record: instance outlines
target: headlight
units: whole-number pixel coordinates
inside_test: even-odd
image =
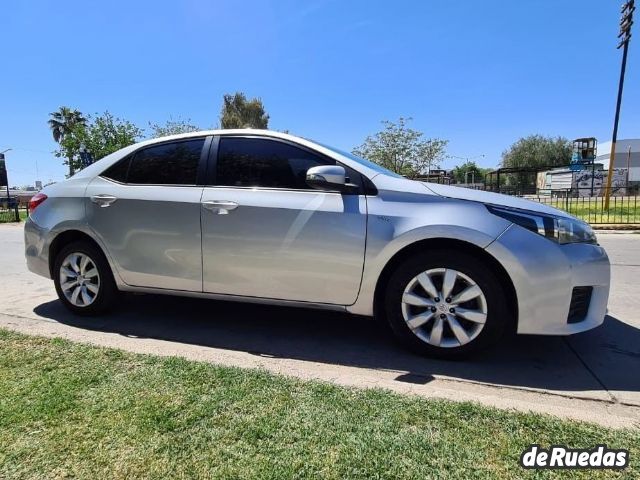
[[[563,217],[555,218],[557,229],[557,236],[558,242],[562,244],[571,243],[591,243],[596,244],[597,240],[596,236],[590,225],[585,222],[575,219]]]
[[[492,213],[516,224],[533,232],[541,235],[560,244],[579,243],[598,243],[595,234],[590,226],[585,222],[575,219],[564,217],[557,217],[549,215],[541,214],[537,212],[507,208],[491,205],[486,205],[487,209]]]

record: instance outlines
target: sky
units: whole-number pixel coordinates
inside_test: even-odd
[[[224,93],[243,92],[249,97],[261,97],[270,116],[269,126],[350,150],[382,127],[380,121],[412,116],[411,128],[449,141],[444,167],[450,168],[472,157],[483,167],[497,167],[502,152],[520,137],[537,133],[570,138],[594,136],[601,142],[610,141],[622,52],[616,49],[621,0],[465,0],[367,0],[274,0],[74,1],[27,0],[3,3],[0,54],[0,149],[13,148],[5,154],[11,186],[63,180],[66,169],[52,153],[56,148],[47,125],[48,114],[63,105],[91,114],[107,111],[147,128],[148,123],[184,118],[205,129],[217,125]],[[631,39],[618,139],[640,137],[640,38]]]

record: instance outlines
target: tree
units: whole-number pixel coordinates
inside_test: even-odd
[[[82,127],[86,125],[87,120],[80,111],[65,106],[61,106],[58,111],[50,113],[50,118],[48,122],[49,127],[51,130],[53,138],[56,143],[60,144],[69,133],[77,127]],[[69,166],[69,174],[71,177],[74,173],[74,165],[71,157],[67,157],[67,163]]]
[[[437,168],[444,157],[446,146],[449,141],[435,138],[423,139],[423,133],[407,127],[407,123],[412,119],[400,117],[397,123],[389,121],[383,121],[384,129],[366,138],[363,144],[353,150],[354,154],[364,157],[388,169],[405,176],[412,178],[425,173],[432,168]]]
[[[240,128],[249,128],[266,129],[268,126],[269,116],[265,111],[262,101],[258,98],[247,100],[246,96],[241,92],[237,92],[233,95],[229,94],[225,94],[223,98],[223,105],[220,117],[221,128],[225,129]]]
[[[109,154],[135,143],[143,136],[143,130],[126,120],[115,117],[107,111],[101,115],[89,116],[89,124],[76,124],[64,137],[60,143],[60,149],[56,152],[56,156],[65,158],[71,169],[82,169],[83,167],[80,157],[80,153],[83,147],[90,153],[94,161],[98,160]]]
[[[502,153],[502,167],[523,167],[560,166],[569,164],[571,159],[572,149],[571,143],[565,137],[547,137],[540,135],[529,135],[531,136],[521,138]]]
[[[484,180],[485,176],[491,169],[480,168],[475,161],[467,161],[461,165],[454,167],[452,174],[457,183],[477,182],[481,182]]]
[[[521,138],[502,154],[502,167],[527,167],[532,168],[548,166],[562,166],[570,163],[572,151],[572,144],[565,137],[547,137],[540,135],[532,135]],[[531,188],[535,190],[536,176],[535,172],[506,173],[502,178],[506,178],[505,184],[510,187],[517,187],[521,193]]]
[[[171,117],[164,125],[149,122],[149,126],[151,129],[151,138],[155,138],[184,133],[187,133],[201,130],[200,128],[192,124],[191,123],[191,119],[182,120],[179,116],[175,121]]]

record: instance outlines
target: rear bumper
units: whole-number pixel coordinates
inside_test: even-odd
[[[602,324],[606,313],[610,284],[610,265],[608,257],[603,248],[597,245],[581,244],[558,245],[551,241],[517,226],[511,226],[485,250],[492,255],[503,265],[513,281],[518,301],[518,323],[517,332],[521,334],[568,335],[592,329]],[[568,322],[571,299],[574,287],[589,286],[593,288],[587,312],[581,320],[574,323]]]
[[[49,231],[39,226],[28,217],[24,228],[25,248],[25,256],[28,269],[32,272],[47,278],[51,278],[49,267],[49,260],[48,256],[49,250],[49,245],[48,236]]]

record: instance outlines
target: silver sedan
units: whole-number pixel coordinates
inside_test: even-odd
[[[521,334],[568,335],[596,327],[604,321],[609,290],[609,261],[589,225],[563,212],[534,202],[496,194],[408,180],[349,153],[302,138],[265,130],[221,130],[192,133],[146,141],[111,154],[65,181],[46,188],[32,199],[25,229],[26,260],[31,271],[52,279],[62,304],[79,315],[95,315],[115,306],[118,292],[146,292],[338,310],[386,319],[396,337],[412,349],[432,356],[449,357],[462,356],[496,341],[510,328]]]

